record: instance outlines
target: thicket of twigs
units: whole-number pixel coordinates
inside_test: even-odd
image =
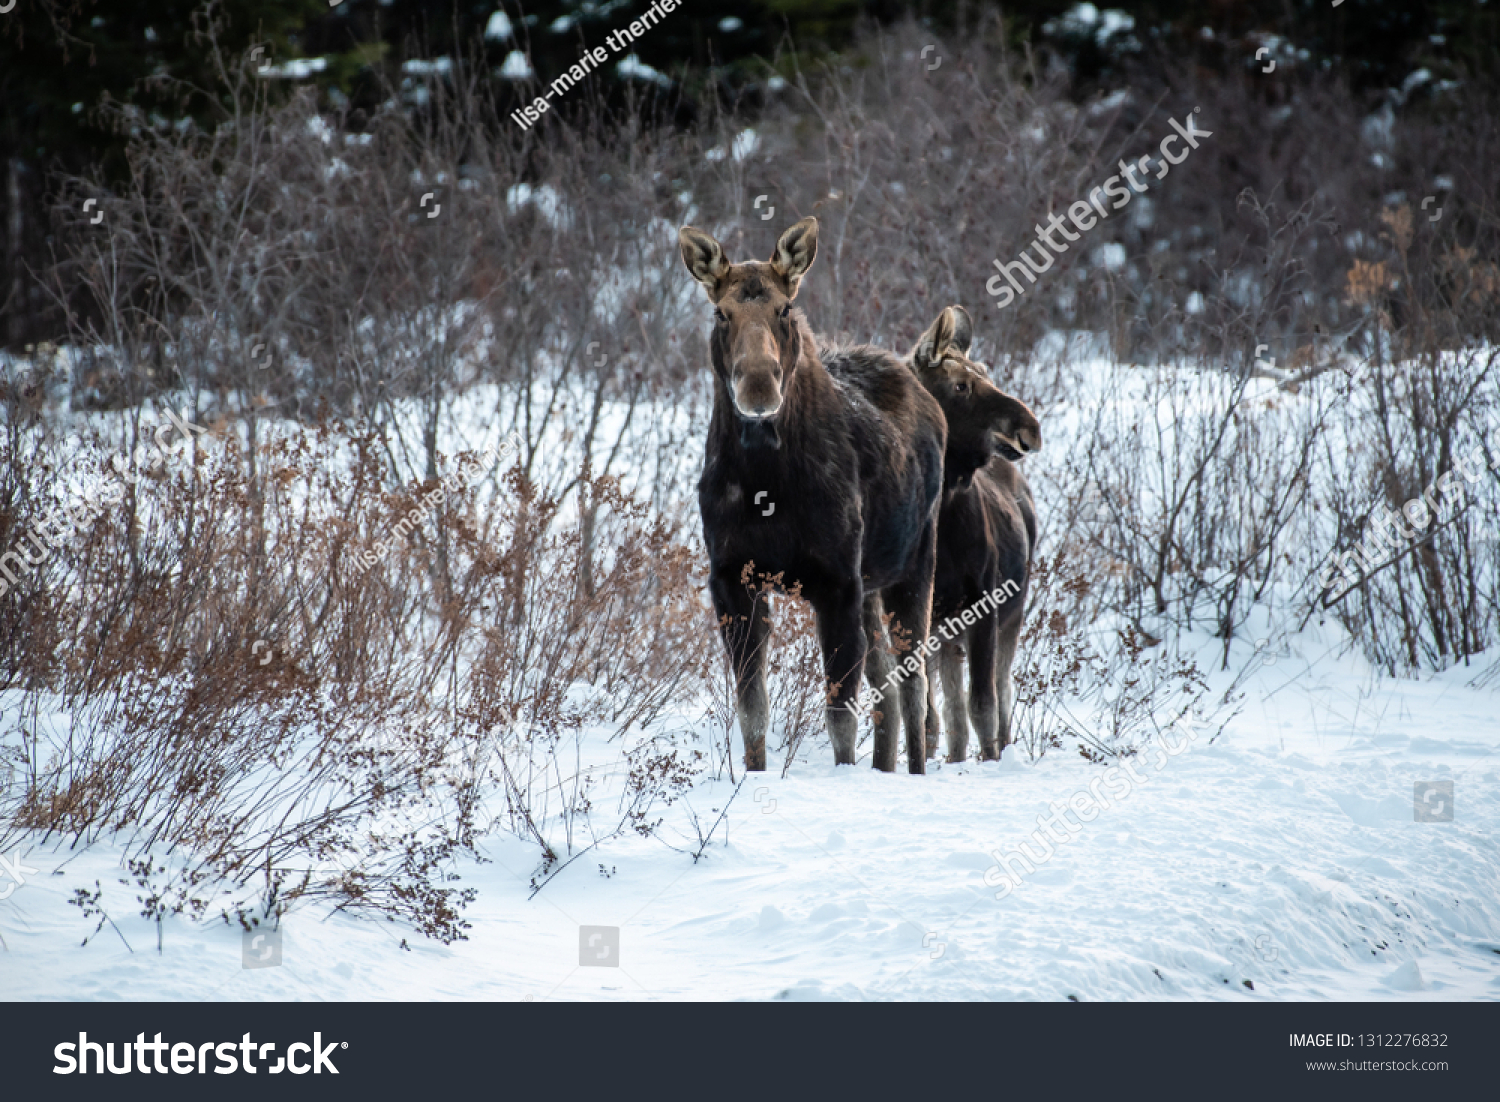
[[[202,908],[196,886],[212,875],[259,887],[262,918],[313,894],[408,919],[434,937],[461,937],[463,892],[444,878],[449,859],[496,825],[535,840],[543,876],[585,848],[627,830],[650,834],[658,810],[705,768],[734,773],[722,741],[629,737],[704,703],[728,725],[723,659],[703,594],[694,489],[707,408],[706,307],[680,265],[676,226],[704,226],[736,256],[765,255],[779,226],[808,213],[821,219],[820,254],[800,300],[818,330],[905,350],[946,303],[967,305],[998,382],[1039,410],[1049,448],[1027,463],[1043,521],[1043,559],[1018,668],[1018,734],[1033,755],[1074,736],[1088,755],[1119,753],[1205,698],[1201,674],[1175,650],[1180,628],[1209,627],[1231,658],[1255,602],[1273,605],[1285,630],[1330,614],[1389,672],[1444,666],[1492,648],[1500,634],[1493,474],[1445,503],[1434,533],[1349,587],[1316,584],[1327,556],[1352,545],[1377,504],[1399,509],[1475,445],[1497,455],[1497,114],[1483,92],[1463,90],[1397,117],[1389,138],[1360,133],[1367,107],[1311,72],[1285,84],[1277,103],[1239,79],[1126,90],[1077,105],[1048,71],[978,32],[930,72],[917,53],[932,35],[909,28],[867,39],[857,65],[801,74],[762,112],[718,111],[704,132],[676,133],[636,116],[552,115],[528,134],[493,113],[474,69],[432,75],[419,107],[397,96],[371,118],[320,113],[308,97],[274,99],[247,59],[219,58],[229,108],[209,131],[119,114],[131,138],[131,186],[115,194],[78,179],[59,185],[57,264],[44,276],[63,305],[91,298],[67,343],[9,366],[0,475],[0,554],[73,498],[120,479],[101,457],[134,454],[170,403],[216,434],[183,446],[54,546],[0,595],[0,687],[8,688],[0,827],[83,841],[106,834],[198,855],[169,875],[153,906]],[[1044,222],[1158,143],[1191,108],[1213,137],[1066,254],[1007,310],[994,309],[984,283]],[[805,611],[775,597],[774,680],[783,754],[819,752],[821,692]],[[600,774],[580,756],[585,730],[615,732],[623,787],[609,815],[595,806]],[[466,487],[431,496],[461,457],[515,433],[517,452]],[[1054,354],[1080,333],[1112,361],[1104,375]],[[477,394],[494,403],[478,431],[469,411]],[[365,569],[353,557],[383,541],[388,548]],[[1420,203],[1439,194],[1439,222]]]

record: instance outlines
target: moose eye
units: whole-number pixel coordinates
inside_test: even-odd
[[[961,381],[954,384],[954,389],[957,394],[964,395],[969,392],[970,386],[968,382],[964,381]]]

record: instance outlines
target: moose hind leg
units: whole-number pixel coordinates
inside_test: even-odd
[[[997,692],[997,741],[1001,751],[1013,743],[1012,720],[1014,697],[1014,685],[1012,675],[1012,667],[1018,644],[1022,618],[1018,615],[1000,628],[995,668],[995,676]]]
[[[996,674],[997,617],[992,613],[982,617],[970,630],[969,671],[969,716],[979,740],[981,760],[998,760],[1004,743],[999,739]]]
[[[886,601],[895,614],[892,622],[902,628],[913,649],[906,651],[900,675],[900,696],[903,726],[905,731],[909,773],[925,774],[926,751],[925,734],[929,698],[925,653],[930,614],[931,590],[929,572],[926,586],[894,586],[887,590]],[[890,768],[895,769],[894,743],[891,748]]]
[[[900,712],[897,700],[884,700],[884,695],[891,686],[889,680],[895,665],[888,646],[888,640],[883,621],[883,603],[878,592],[865,595],[863,610],[863,619],[866,644],[865,679],[876,695],[873,703],[875,740],[877,744],[895,746],[899,732]]]
[[[927,659],[927,711],[926,734],[926,756],[930,761],[937,757],[941,736],[941,726],[935,688],[939,679],[939,660],[937,652],[930,650]]]
[[[965,709],[966,694],[963,678],[963,663],[964,649],[960,641],[964,637],[960,635],[958,640],[942,643],[937,660],[942,684],[944,721],[947,737],[949,762],[960,762],[966,760],[969,729],[969,719]]]

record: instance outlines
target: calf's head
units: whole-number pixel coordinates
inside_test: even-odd
[[[775,420],[782,407],[801,353],[803,337],[791,307],[801,280],[817,256],[817,220],[809,216],[783,232],[768,262],[729,263],[720,244],[711,236],[689,225],[679,229],[679,244],[684,261],[693,278],[702,285],[715,308],[711,347],[714,367],[740,421],[742,441],[776,444]]]
[[[950,480],[967,487],[974,472],[985,464],[996,449],[1012,461],[1041,447],[1040,422],[1024,403],[1004,393],[989,380],[986,366],[967,357],[972,340],[972,320],[962,306],[948,306],[923,335],[910,354],[911,364],[923,386],[938,400],[949,426],[948,458],[953,469]]]

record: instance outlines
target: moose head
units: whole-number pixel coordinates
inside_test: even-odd
[[[718,240],[690,225],[679,229],[679,242],[684,262],[715,308],[711,347],[714,370],[741,424],[743,440],[758,438],[776,446],[775,418],[781,410],[805,344],[811,352],[810,335],[804,333],[791,307],[801,280],[817,256],[817,220],[809,216],[782,233],[768,262],[729,263]]]
[[[967,357],[972,341],[972,320],[963,306],[947,306],[912,349],[910,360],[919,380],[940,404],[948,423],[948,481],[967,488],[975,471],[984,466],[996,449],[1012,461],[1041,447],[1039,421],[1024,403],[1004,393],[990,381],[985,365]]]

